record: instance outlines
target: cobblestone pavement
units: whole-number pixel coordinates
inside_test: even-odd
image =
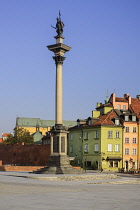
[[[139,176],[123,175],[119,174],[118,176],[114,175],[98,173],[94,174],[84,174],[81,179],[80,175],[53,175],[35,174],[31,174],[24,172],[0,172],[0,210],[13,210],[33,209],[38,210],[42,209],[51,210],[102,210],[111,210],[113,209],[118,210],[125,209],[129,210],[133,209],[138,210],[140,209],[140,201],[139,197],[140,193],[140,180]]]

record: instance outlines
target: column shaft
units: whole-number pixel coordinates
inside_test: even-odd
[[[56,113],[55,119],[55,123],[58,124],[62,124],[62,65],[61,63],[57,63],[56,68],[56,109],[55,113]]]

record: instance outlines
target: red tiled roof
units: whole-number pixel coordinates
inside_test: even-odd
[[[131,101],[131,105],[130,106],[140,120],[140,100],[136,98],[132,98]]]
[[[117,97],[115,97],[115,101],[118,102],[127,102],[129,101],[125,98]]]
[[[106,114],[100,116],[99,118],[100,119],[96,121],[93,125],[114,125],[114,124],[112,120],[112,118],[116,117],[117,115],[114,110],[112,110]]]
[[[3,132],[2,137],[7,137],[11,134],[9,133],[4,133]]]
[[[105,114],[100,116],[98,120],[90,126],[89,125],[85,123],[85,124],[80,125],[80,127],[76,126],[70,128],[69,130],[82,128],[83,127],[90,127],[100,125],[114,125],[114,121],[113,123],[112,119],[117,116],[116,112],[113,110],[111,110],[111,111]]]

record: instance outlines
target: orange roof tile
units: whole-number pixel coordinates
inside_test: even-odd
[[[114,121],[113,123],[112,118],[116,117],[117,115],[114,110],[112,110],[106,114],[100,116],[99,118],[100,119],[96,121],[93,125],[114,125]]]
[[[131,106],[130,106],[140,120],[140,100],[136,98],[132,98],[131,101]]]
[[[76,126],[73,127],[68,130],[74,129],[77,129],[83,127],[90,127],[100,125],[114,125],[114,122],[111,120],[118,115],[116,113],[114,110],[111,110],[111,111],[105,114],[100,116],[98,120],[96,122],[89,126],[89,125],[85,123],[85,124],[80,125],[80,127]]]
[[[116,102],[127,102],[129,101],[125,98],[117,97],[115,99]]]
[[[10,134],[11,133],[2,133],[2,137],[8,137]]]

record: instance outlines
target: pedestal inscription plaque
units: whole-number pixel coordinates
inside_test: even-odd
[[[59,136],[54,136],[53,139],[53,152],[55,153],[59,153]]]
[[[64,154],[65,150],[65,137],[61,137],[61,152],[63,152]]]

